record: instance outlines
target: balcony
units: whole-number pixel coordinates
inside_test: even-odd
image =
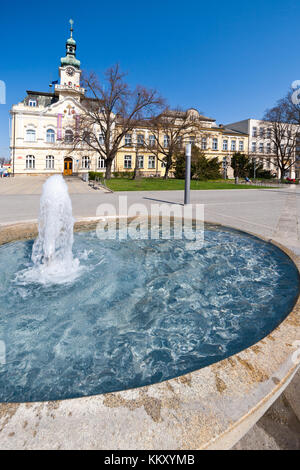
[[[85,90],[81,87],[73,84],[74,85],[63,84],[65,85],[55,85],[55,92],[67,92],[84,94]]]

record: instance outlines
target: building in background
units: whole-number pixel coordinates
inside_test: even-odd
[[[41,92],[28,90],[25,99],[11,108],[11,140],[10,144],[12,172],[17,175],[53,174],[58,173],[69,175],[84,173],[90,171],[105,172],[105,159],[101,157],[90,148],[83,145],[80,149],[74,150],[74,132],[76,132],[76,121],[85,110],[85,104],[89,98],[85,97],[85,91],[80,85],[81,71],[80,62],[76,57],[76,42],[73,37],[72,20],[70,37],[66,42],[66,56],[61,58],[59,70],[59,80],[53,83],[54,89],[50,92]],[[190,109],[181,113],[191,115],[199,124],[197,132],[190,135],[188,141],[199,146],[208,157],[217,157],[223,163],[223,173],[225,177],[233,177],[233,171],[230,165],[230,158],[234,152],[248,152],[248,138],[247,131],[242,129],[231,129],[221,126],[217,126],[215,120],[202,115],[195,109]],[[145,121],[132,132],[124,137],[122,145],[114,161],[112,172],[128,172],[137,167],[142,176],[163,176],[164,170],[163,155],[157,155],[149,144],[153,136],[151,130]],[[168,145],[168,135],[160,134],[161,145]],[[102,137],[99,130],[99,142]]]
[[[274,146],[274,131],[271,123],[267,121],[254,119],[248,119],[232,123],[226,125],[227,128],[242,132],[248,134],[249,137],[248,142],[248,155],[258,162],[262,163],[264,168],[279,177],[281,177],[276,161]],[[300,178],[300,158],[296,156],[298,152],[300,157],[300,144],[298,150],[297,149],[296,145],[293,145],[292,153],[291,157],[297,161],[289,168],[284,177],[295,178]],[[289,125],[289,127],[294,128],[295,136],[299,126]]]

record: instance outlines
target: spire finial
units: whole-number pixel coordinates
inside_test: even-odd
[[[74,22],[73,19],[71,19],[69,20],[70,26],[71,38],[72,36],[73,30],[73,26]]]

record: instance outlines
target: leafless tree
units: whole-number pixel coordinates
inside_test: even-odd
[[[271,157],[280,174],[280,178],[283,179],[288,170],[295,165],[296,157],[296,149],[300,134],[299,124],[296,123],[291,113],[291,107],[288,99],[284,98],[277,102],[276,106],[266,111],[264,118],[265,123],[264,123],[266,135],[271,145]]]
[[[96,152],[98,156],[104,158],[106,165],[106,179],[110,179],[111,175],[112,165],[118,151],[125,146],[124,137],[134,129],[136,122],[148,118],[161,111],[164,106],[164,101],[156,90],[148,89],[138,85],[133,91],[125,80],[125,74],[120,71],[119,65],[115,65],[107,70],[105,74],[105,82],[102,84],[94,73],[84,77],[82,85],[86,90],[86,96],[81,102],[84,108],[84,112],[75,119],[74,145],[74,149],[78,149],[87,148]]]
[[[183,111],[179,109],[172,110],[167,108],[160,114],[151,118],[148,122],[149,132],[149,138],[144,143],[144,147],[151,152],[164,164],[165,170],[164,179],[167,179],[170,171],[174,162],[174,158],[178,151],[182,150],[184,144],[190,141],[196,144],[199,138],[200,128],[200,120],[188,111]]]

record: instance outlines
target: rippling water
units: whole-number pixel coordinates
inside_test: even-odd
[[[81,276],[71,283],[63,285],[43,285],[33,282],[22,282],[18,273],[31,267],[32,241],[10,243],[0,247],[0,340],[6,343],[6,364],[0,364],[0,401],[32,401],[60,399],[90,395],[136,387],[165,380],[211,364],[227,357],[253,344],[268,334],[284,319],[294,305],[299,289],[298,272],[289,258],[276,247],[250,236],[236,231],[207,225],[203,247],[193,251],[187,249],[185,240],[98,240],[93,231],[75,234],[73,252],[82,267]]]

